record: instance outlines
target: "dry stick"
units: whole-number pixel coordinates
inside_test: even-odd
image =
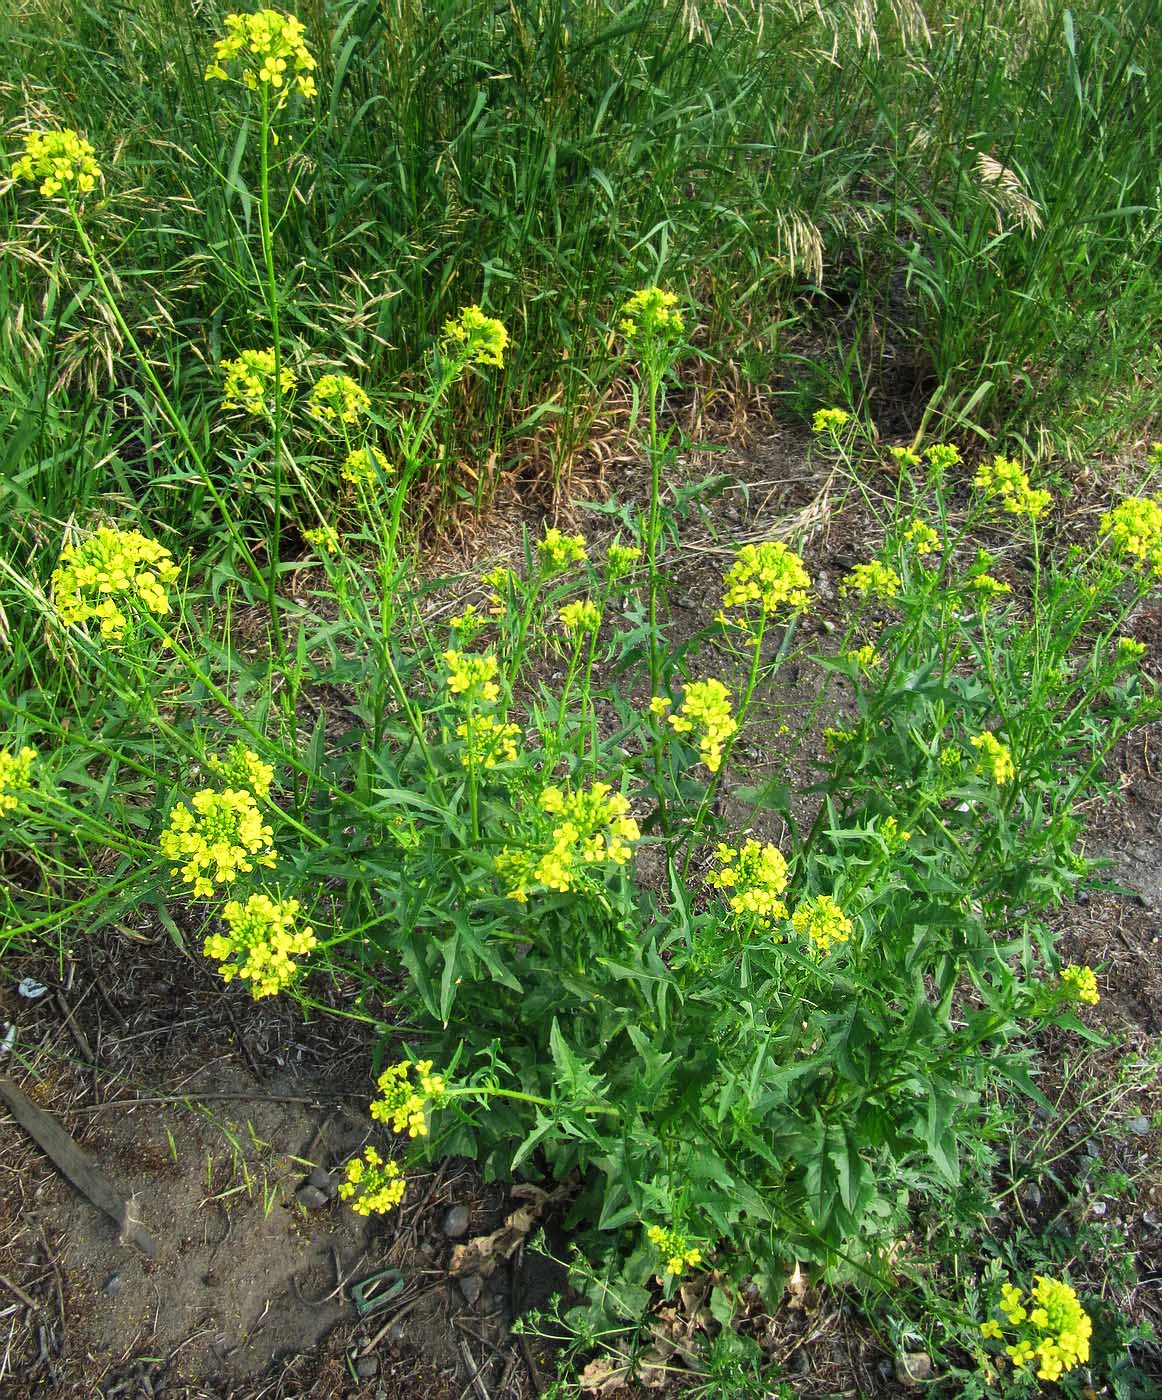
[[[0,1275],[0,1283],[29,1308],[34,1311],[38,1311],[40,1305],[21,1288],[3,1275]]]
[[[96,1206],[112,1218],[121,1230],[123,1241],[133,1244],[151,1259],[157,1258],[158,1246],[154,1239],[131,1213],[130,1204],[97,1169],[71,1136],[50,1115],[30,1101],[17,1086],[4,1076],[0,1076],[0,1095],[17,1122],[49,1157],[60,1172]]]

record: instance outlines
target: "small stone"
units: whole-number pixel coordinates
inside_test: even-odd
[[[378,1374],[379,1366],[379,1360],[373,1355],[367,1355],[358,1357],[355,1367],[356,1374],[360,1380],[370,1380]]]
[[[1083,889],[1078,892],[1077,897],[1077,904],[1085,905],[1090,902],[1091,896],[1089,891]]]
[[[1035,1182],[1028,1182],[1022,1187],[1021,1196],[1024,1204],[1034,1210],[1042,1206],[1043,1196],[1040,1189]]]
[[[484,1283],[480,1275],[472,1274],[459,1280],[459,1288],[467,1303],[471,1306],[475,1306],[483,1291]]]
[[[308,1184],[324,1192],[329,1199],[334,1199],[337,1193],[337,1186],[332,1173],[321,1167],[317,1166],[312,1169],[307,1179]]]
[[[1138,1136],[1147,1136],[1151,1130],[1151,1126],[1149,1120],[1144,1116],[1137,1116],[1129,1121],[1127,1125],[1130,1132]]]
[[[106,1296],[111,1298],[116,1297],[122,1292],[124,1285],[124,1281],[119,1273],[115,1272],[108,1278],[103,1287],[103,1292]]]
[[[328,1204],[329,1199],[327,1193],[318,1187],[308,1182],[299,1187],[296,1193],[296,1201],[307,1211],[319,1210]]]
[[[1106,1202],[1100,1199],[1092,1202],[1090,1209],[1093,1216],[1097,1218],[1101,1218],[1105,1216],[1108,1208]]]
[[[1143,1213],[1142,1220],[1145,1225],[1151,1228],[1157,1228],[1160,1222],[1159,1217],[1155,1212],[1148,1210]]]
[[[446,1237],[454,1239],[462,1237],[468,1230],[470,1215],[469,1208],[461,1204],[452,1206],[445,1214],[441,1226],[442,1232]]]
[[[932,1374],[932,1361],[926,1352],[906,1352],[897,1358],[895,1364],[895,1375],[898,1383],[908,1386],[916,1385],[929,1379]]]

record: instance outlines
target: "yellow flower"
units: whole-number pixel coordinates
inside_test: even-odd
[[[865,672],[869,672],[882,660],[874,644],[868,643],[844,653],[845,659]]]
[[[23,746],[16,754],[7,749],[0,749],[0,815],[12,812],[20,806],[19,793],[31,787],[32,766],[38,757],[38,751],[30,746]]]
[[[848,942],[854,927],[852,922],[829,895],[817,895],[809,898],[799,905],[792,916],[791,923],[795,933],[809,942],[811,950],[821,956],[827,953],[833,943]]]
[[[917,468],[921,462],[921,456],[911,448],[906,446],[893,445],[889,449],[890,454],[896,463],[903,468]]]
[[[597,631],[601,622],[601,613],[598,607],[591,599],[571,601],[559,610],[559,617],[567,632],[576,640],[587,633]]]
[[[325,523],[319,526],[303,529],[303,540],[321,554],[325,553],[334,556],[340,552],[341,543],[340,538],[335,529],[329,524]]]
[[[982,464],[975,475],[973,484],[990,496],[998,496],[1005,511],[1018,516],[1027,516],[1035,521],[1048,510],[1052,500],[1050,492],[1032,489],[1027,475],[1016,461],[997,454],[990,463]]]
[[[246,350],[233,360],[223,359],[220,366],[225,372],[223,407],[227,410],[239,409],[253,415],[262,415],[273,411],[275,384],[275,354],[273,350]],[[296,376],[284,361],[280,368],[279,382],[284,400],[293,390],[297,384]]]
[[[684,323],[677,309],[678,297],[672,292],[652,286],[633,293],[621,308],[619,326],[629,345],[639,347],[660,342],[676,342],[684,333]]]
[[[779,849],[772,844],[761,845],[757,840],[750,839],[737,849],[720,843],[716,853],[719,866],[707,876],[707,884],[728,892],[728,906],[738,918],[752,923],[754,927],[766,929],[787,917],[787,907],[780,896],[786,891],[789,876],[787,864]]]
[[[667,1229],[654,1225],[647,1228],[647,1237],[658,1251],[664,1261],[666,1274],[677,1277],[689,1267],[695,1267],[703,1261],[700,1249],[690,1246],[686,1237],[680,1232],[674,1229]]]
[[[489,615],[497,619],[503,617],[507,610],[509,597],[516,589],[519,579],[515,571],[507,566],[498,566],[481,575],[481,583],[492,591],[488,594]]]
[[[252,13],[226,15],[225,36],[214,43],[215,58],[206,69],[205,80],[240,81],[251,91],[266,88],[276,111],[284,106],[291,91],[296,90],[307,99],[316,96],[316,84],[312,75],[317,63],[305,43],[305,30],[297,18],[272,9],[262,9]],[[238,73],[230,71],[235,64]]]
[[[692,682],[687,685],[682,703],[676,713],[668,715],[668,722],[678,734],[696,734],[702,760],[711,773],[716,773],[720,768],[725,744],[739,729],[731,711],[730,692],[721,681],[712,678],[701,682]]]
[[[477,304],[462,309],[458,316],[446,321],[444,331],[446,342],[458,348],[455,353],[465,364],[503,367],[505,350],[509,342],[508,332],[500,320],[485,315]]]
[[[737,610],[740,615],[731,620],[743,626],[750,626],[749,611],[755,606],[763,616],[774,615],[780,608],[797,609],[806,606],[811,582],[800,557],[779,541],[766,541],[759,544],[745,544],[738,549],[733,563],[724,577],[723,610]]]
[[[428,1107],[440,1107],[445,1100],[446,1090],[444,1076],[432,1072],[432,1060],[416,1061],[404,1060],[383,1070],[376,1083],[381,1095],[369,1105],[372,1118],[389,1125],[396,1134],[406,1132],[411,1138],[428,1136]]]
[[[498,674],[498,664],[496,656],[491,653],[476,655],[449,649],[442,655],[449,673],[446,683],[451,695],[465,703],[493,704],[499,699],[499,687],[493,678]]]
[[[353,450],[347,454],[340,473],[343,480],[353,484],[371,487],[377,483],[377,473],[385,478],[393,474],[393,469],[384,453],[374,446],[365,446]]]
[[[953,466],[960,464],[962,459],[958,449],[953,444],[937,443],[927,447],[924,452],[925,458],[936,475],[941,475]]]
[[[1097,1005],[1100,1000],[1095,972],[1089,966],[1069,965],[1061,970],[1059,975],[1061,988],[1071,999],[1083,1004]]]
[[[449,628],[456,636],[458,643],[462,646],[470,646],[476,636],[489,625],[488,619],[480,614],[474,603],[468,603],[462,612],[449,618]]]
[[[893,568],[879,561],[857,564],[842,581],[839,590],[842,596],[854,593],[862,597],[869,597],[888,602],[898,595],[902,586],[900,577]]]
[[[672,706],[672,701],[669,697],[656,696],[651,698],[648,708],[655,717],[664,718],[669,710]]]
[[[11,174],[14,181],[23,180],[33,183],[40,182],[39,191],[46,199],[61,196],[70,203],[93,191],[102,173],[94,155],[94,148],[73,129],[31,132],[25,138],[24,153],[13,163]]]
[[[555,527],[548,527],[536,546],[541,562],[541,566],[547,578],[563,572],[575,563],[584,562],[588,559],[584,535],[565,535]]]
[[[584,867],[608,863],[624,866],[632,856],[632,843],[641,838],[637,821],[631,816],[629,800],[605,782],[595,781],[587,788],[570,793],[553,784],[543,789],[539,803],[543,811],[557,819],[546,850],[502,850],[495,859],[495,869],[508,885],[508,897],[524,903],[532,886],[539,885],[559,893],[574,889]]]
[[[356,423],[370,410],[370,399],[364,389],[349,374],[325,374],[314,384],[307,401],[307,409],[310,414],[325,424],[339,423],[350,426]]]
[[[986,572],[982,572],[969,576],[965,581],[965,586],[975,591],[982,600],[982,604],[987,605],[988,600],[1012,592],[1011,585],[998,579]]]
[[[347,1163],[344,1181],[337,1187],[339,1198],[350,1202],[353,1210],[359,1215],[386,1214],[402,1202],[406,1188],[405,1180],[396,1161],[392,1159],[384,1160],[373,1146],[367,1145],[362,1158],[356,1156]]]
[[[51,591],[56,612],[65,626],[96,620],[102,637],[116,640],[122,636],[131,619],[118,599],[142,606],[154,615],[164,615],[171,609],[167,587],[178,578],[178,567],[167,549],[137,532],[101,527],[79,545],[65,545],[52,576]]]
[[[1117,639],[1115,657],[1118,664],[1123,667],[1132,665],[1138,661],[1146,654],[1147,648],[1145,644],[1129,636],[1121,636]]]
[[[978,771],[988,772],[997,786],[1002,786],[1013,780],[1016,775],[1015,766],[1009,748],[998,740],[990,731],[970,738],[971,746],[981,751],[981,756],[978,762]]]
[[[625,546],[616,541],[609,545],[606,556],[607,576],[611,584],[618,582],[629,574],[640,557],[641,550],[637,547]]]
[[[275,865],[271,828],[263,822],[253,795],[246,790],[228,789],[220,793],[205,788],[194,794],[189,805],[179,802],[171,813],[168,829],[162,833],[159,844],[162,856],[175,864],[174,874],[191,884],[194,897],[211,897],[215,884],[232,884],[240,873],[249,873],[256,863],[270,868]]]
[[[317,946],[317,939],[311,926],[296,930],[295,922],[300,906],[298,899],[277,900],[264,893],[250,895],[244,903],[232,899],[226,904],[222,916],[229,933],[211,935],[204,940],[203,953],[219,963],[218,972],[228,984],[236,977],[251,984],[252,995],[255,1000],[278,993],[291,984],[299,969],[294,960]]]
[[[1071,1286],[1061,1281],[1037,1275],[1029,1302],[1034,1306],[1027,1309],[1024,1305],[1022,1291],[1006,1281],[1002,1286],[998,1309],[1016,1335],[1016,1340],[1004,1348],[1016,1368],[1023,1369],[1037,1362],[1037,1378],[1056,1382],[1064,1373],[1089,1360],[1092,1323]],[[1001,1326],[994,1317],[980,1325],[982,1337],[999,1340],[1005,1336]]]
[[[1162,498],[1128,497],[1103,516],[1099,528],[1099,537],[1108,537],[1113,552],[1131,561],[1132,565],[1156,578],[1162,578]]]
[[[934,528],[921,519],[914,518],[904,532],[903,540],[914,545],[918,556],[924,556],[930,554],[940,547],[940,536]]]
[[[515,763],[518,757],[517,742],[521,732],[516,724],[499,722],[492,715],[473,713],[456,727],[456,735],[465,742],[465,751],[461,760],[464,767],[474,766],[491,769],[501,762]]]
[[[816,434],[828,433],[834,437],[850,420],[851,414],[839,408],[826,408],[815,411],[812,422],[812,432]]]
[[[257,754],[239,741],[232,745],[224,759],[215,753],[208,756],[207,765],[211,772],[225,780],[228,786],[237,789],[247,789],[260,799],[265,799],[268,795],[273,781],[274,771],[272,766],[262,761]]]

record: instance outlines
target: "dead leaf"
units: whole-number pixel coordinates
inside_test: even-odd
[[[538,1221],[547,1206],[565,1197],[571,1188],[566,1184],[549,1193],[530,1183],[520,1183],[511,1188],[512,1197],[530,1202],[511,1213],[500,1228],[487,1235],[478,1236],[453,1249],[448,1272],[455,1277],[476,1273],[483,1278],[490,1277],[501,1262],[510,1259]]]

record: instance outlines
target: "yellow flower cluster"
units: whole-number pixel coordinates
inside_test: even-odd
[[[1016,1341],[1004,1347],[1015,1367],[1023,1369],[1036,1361],[1038,1379],[1056,1381],[1064,1374],[1089,1360],[1092,1323],[1071,1285],[1036,1274],[1031,1296],[1026,1300],[1022,1291],[1007,1281],[1002,1285],[998,1309],[1012,1329],[1016,1329]],[[1005,1336],[996,1318],[990,1318],[979,1327],[983,1337],[999,1340]]]
[[[835,436],[850,420],[851,415],[842,409],[834,408],[819,409],[814,413],[812,424],[812,432],[816,434],[830,433]]]
[[[356,1157],[348,1161],[344,1181],[338,1185],[339,1198],[350,1202],[355,1213],[365,1216],[388,1213],[402,1202],[406,1188],[406,1182],[396,1161],[389,1159],[385,1162],[376,1149],[368,1144],[362,1158]]]
[[[304,27],[296,17],[271,9],[262,9],[248,14],[230,13],[225,18],[225,36],[214,43],[215,58],[206,68],[205,79],[227,81],[234,77],[227,66],[239,61],[239,80],[250,90],[268,87],[274,90],[276,111],[284,105],[292,88],[308,99],[317,95],[313,75],[317,63],[306,45]]]
[[[1133,566],[1162,579],[1162,498],[1128,497],[1103,516],[1099,528],[1099,535],[1108,537],[1115,553],[1132,560]]]
[[[1069,998],[1082,1004],[1097,1005],[1100,1000],[1095,972],[1089,966],[1069,965],[1062,969],[1059,975],[1061,989]]]
[[[354,378],[346,374],[324,374],[313,386],[307,401],[307,410],[314,417],[327,424],[355,425],[370,409],[370,398]]]
[[[905,844],[911,840],[911,831],[900,829],[898,820],[895,815],[890,815],[879,824],[878,833],[887,846],[889,850],[898,851]]]
[[[866,643],[857,648],[850,649],[844,655],[848,662],[859,667],[863,672],[869,672],[882,660],[874,644]]]
[[[455,634],[461,646],[470,645],[477,635],[489,625],[488,618],[481,615],[474,604],[468,603],[460,614],[455,615],[449,619],[449,628]]]
[[[19,793],[31,786],[32,766],[38,756],[37,750],[29,746],[25,746],[15,753],[7,749],[0,749],[0,815],[12,812],[20,805]]]
[[[912,447],[894,445],[889,448],[890,454],[899,467],[912,469],[918,467],[921,463],[921,457]]]
[[[428,1136],[427,1107],[439,1107],[444,1100],[446,1085],[443,1075],[432,1073],[432,1060],[416,1061],[404,1060],[389,1067],[380,1074],[377,1084],[381,1096],[370,1104],[370,1113],[374,1119],[390,1126],[392,1131],[414,1138]]]
[[[668,722],[678,734],[696,734],[702,761],[711,773],[716,773],[721,765],[724,746],[739,729],[731,711],[730,692],[721,681],[712,678],[699,682],[692,682],[687,685],[682,703],[677,712],[667,716]]]
[[[177,579],[180,570],[167,549],[136,531],[102,527],[79,545],[65,545],[52,576],[51,589],[55,609],[64,625],[97,620],[101,636],[115,640],[122,636],[130,619],[118,599],[129,599],[159,616],[171,610],[167,587]]]
[[[851,593],[884,601],[889,601],[898,595],[902,586],[900,577],[892,567],[876,560],[866,563],[857,564],[842,580],[839,591],[841,595],[846,596]]]
[[[481,583],[492,591],[488,594],[489,614],[496,619],[502,617],[507,609],[510,591],[514,590],[518,581],[518,577],[514,570],[506,566],[498,566],[482,575]]]
[[[13,164],[11,172],[13,180],[24,180],[33,183],[39,182],[39,193],[47,199],[62,195],[69,201],[92,192],[102,172],[95,158],[93,146],[73,129],[33,132],[27,135],[23,153]]]
[[[356,485],[375,486],[377,479],[377,472],[384,477],[392,475],[393,470],[385,454],[379,448],[364,446],[353,450],[348,453],[341,468],[341,476],[343,480]]]
[[[260,799],[267,798],[273,781],[274,771],[272,766],[262,761],[257,754],[239,741],[232,745],[224,758],[216,754],[208,755],[207,767],[217,776],[223,779],[229,787],[236,789],[247,789]]]
[[[827,895],[812,896],[799,905],[792,916],[791,923],[795,933],[809,942],[811,949],[821,956],[827,953],[833,943],[848,942],[854,926],[833,898]]]
[[[491,769],[501,762],[515,763],[518,757],[517,744],[521,732],[517,724],[499,722],[490,714],[473,713],[456,727],[456,735],[465,742],[465,749],[461,761],[464,767],[474,766]]]
[[[978,771],[988,772],[997,786],[1002,786],[1013,780],[1016,775],[1015,766],[1009,748],[998,740],[990,731],[970,738],[970,745],[979,750],[981,755],[978,761]]]
[[[572,565],[587,561],[586,543],[583,535],[564,535],[557,527],[548,527],[536,547],[540,557],[542,569],[547,578],[562,573]]]
[[[601,623],[601,612],[597,605],[590,599],[571,601],[559,610],[559,617],[567,632],[576,639],[587,633],[596,631]]]
[[[695,1267],[703,1261],[700,1249],[690,1246],[686,1237],[679,1231],[654,1225],[647,1228],[647,1237],[659,1252],[664,1261],[666,1273],[672,1276],[679,1276],[687,1267]]]
[[[572,794],[552,784],[544,789],[539,800],[543,811],[557,819],[547,851],[502,849],[495,861],[496,872],[506,881],[508,897],[524,904],[531,886],[540,885],[560,893],[573,889],[584,867],[609,862],[623,866],[632,856],[632,843],[640,839],[640,828],[630,813],[629,799],[600,780]]]
[[[965,586],[975,591],[985,605],[990,599],[1012,592],[1011,585],[997,579],[986,571],[969,576],[965,581]]]
[[[739,849],[720,844],[715,852],[720,866],[707,877],[707,884],[729,892],[728,903],[732,912],[741,919],[752,921],[755,927],[766,929],[787,917],[787,908],[781,896],[786,890],[789,876],[787,864],[781,852],[772,844],[761,845],[757,840],[749,839]]]
[[[823,733],[823,744],[824,754],[829,757],[833,757],[838,754],[845,744],[854,739],[856,734],[856,730],[846,730],[831,726],[826,726]]]
[[[953,444],[937,443],[929,445],[925,450],[924,455],[929,465],[937,475],[941,475],[952,467],[961,463],[962,459],[960,452]]]
[[[1129,666],[1142,659],[1147,650],[1146,645],[1137,639],[1127,636],[1122,636],[1117,639],[1115,657],[1119,666]]]
[[[638,547],[626,546],[616,541],[609,545],[606,556],[607,576],[611,583],[616,583],[631,573],[640,556],[641,551]]]
[[[680,313],[675,309],[678,305],[678,296],[671,292],[652,286],[633,293],[620,309],[619,327],[628,344],[637,346],[658,341],[676,341],[684,333],[684,324]]]
[[[759,544],[745,544],[738,549],[734,561],[724,577],[723,610],[739,610],[740,615],[732,619],[722,617],[743,626],[749,626],[748,612],[756,605],[762,615],[772,615],[781,608],[797,609],[806,606],[811,582],[800,557],[779,541],[766,541]]]
[[[221,360],[221,367],[225,372],[223,407],[227,410],[239,409],[256,416],[268,412],[273,404],[275,388],[275,353],[273,349],[263,350],[244,350],[237,358]],[[284,362],[280,368],[279,380],[282,396],[287,397],[295,388],[297,380],[291,369]]]
[[[904,532],[903,539],[914,546],[918,555],[923,556],[930,554],[940,547],[940,536],[936,530],[921,518],[914,518]]]
[[[466,364],[503,367],[505,350],[509,342],[508,332],[500,320],[484,315],[479,305],[471,305],[462,309],[458,316],[446,321],[444,331],[447,342],[460,348],[454,353]]]
[[[204,941],[203,951],[206,956],[219,962],[219,973],[227,983],[237,977],[250,983],[254,1000],[277,994],[290,985],[299,969],[294,960],[316,947],[318,941],[311,926],[296,930],[294,923],[300,907],[298,899],[277,900],[264,893],[250,895],[245,902],[231,900],[225,906],[222,917],[229,933],[209,935]]]
[[[476,703],[493,704],[499,699],[499,687],[495,680],[498,670],[497,657],[491,653],[476,655],[450,649],[444,652],[443,657],[448,673],[446,684],[450,693],[464,703]]]
[[[325,553],[333,556],[339,554],[341,542],[338,533],[330,524],[325,523],[319,526],[303,529],[303,540],[321,554]]]
[[[980,466],[972,484],[990,496],[999,497],[1006,512],[1035,520],[1044,515],[1053,501],[1050,492],[1032,489],[1028,476],[1016,461],[997,454],[991,461]]]
[[[205,788],[194,794],[189,805],[180,802],[172,811],[168,828],[162,833],[159,844],[162,856],[174,864],[174,874],[191,883],[193,897],[211,897],[215,884],[230,884],[242,873],[251,872],[255,863],[272,869],[275,864],[271,828],[264,823],[252,792],[229,788],[220,793]]]

